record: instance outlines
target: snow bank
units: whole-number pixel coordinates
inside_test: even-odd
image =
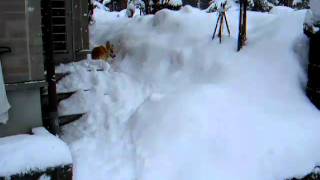
[[[232,37],[224,36],[221,45],[217,40],[211,41],[214,25],[217,17],[216,13],[209,14],[187,6],[177,12],[166,10],[159,11],[153,16],[134,17],[130,19],[96,11],[96,23],[91,29],[91,44],[98,45],[110,41],[117,50],[117,56],[110,69],[88,72],[84,69],[99,66],[94,64],[87,67],[88,61],[67,65],[60,70],[65,71],[72,69],[71,76],[60,82],[58,86],[60,91],[79,90],[75,95],[60,105],[60,112],[67,113],[79,108],[88,113],[79,121],[64,127],[64,139],[70,145],[75,164],[75,179],[150,180],[194,180],[221,179],[258,180],[283,179],[309,173],[320,160],[319,143],[320,134],[318,130],[320,113],[309,101],[305,95],[304,90],[306,79],[304,68],[307,59],[301,59],[297,52],[304,54],[307,49],[298,47],[306,47],[302,27],[305,11],[298,11],[276,14],[248,12],[248,43],[241,52],[236,52],[236,43],[239,11],[231,10],[227,13]],[[81,92],[84,88],[93,89],[86,92]]]
[[[271,14],[276,14],[278,15],[291,13],[295,10],[291,8],[286,6],[274,6],[270,11]]]
[[[67,145],[62,141],[58,138],[52,135],[43,128],[34,128],[33,131],[34,135],[29,135],[25,134],[0,138],[0,156],[1,154],[0,163],[0,177],[23,173],[33,170],[44,170],[48,168],[58,166],[72,164],[71,154]]]
[[[148,88],[132,77],[120,72],[116,72],[114,68],[110,69],[108,63],[103,61],[84,60],[80,62],[66,65],[61,65],[56,70],[60,72],[69,72],[70,75],[61,80],[57,86],[58,91],[78,91],[74,95],[59,104],[59,114],[64,115],[78,113],[86,113],[86,115],[78,121],[64,127],[63,131],[64,133],[63,138],[70,146],[74,159],[75,175],[75,179],[93,179],[97,180],[106,178],[114,180],[130,179],[135,176],[134,167],[134,157],[128,131],[127,122],[131,116],[148,95]]]

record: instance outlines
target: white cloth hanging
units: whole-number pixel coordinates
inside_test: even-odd
[[[5,88],[3,77],[1,62],[0,63],[0,123],[4,123],[5,124],[8,120],[8,111],[10,107],[9,103],[7,99]]]

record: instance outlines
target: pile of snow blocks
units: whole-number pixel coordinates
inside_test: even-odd
[[[32,134],[24,134],[0,138],[0,152],[1,156],[0,161],[0,180],[50,180],[72,180],[72,162],[71,153],[68,146],[61,140],[57,137],[51,134],[44,128],[36,128],[32,130]]]

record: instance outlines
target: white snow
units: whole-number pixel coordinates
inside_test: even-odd
[[[44,170],[48,168],[63,165],[67,165],[72,164],[72,160],[70,151],[67,145],[62,141],[58,138],[52,135],[47,131],[43,128],[34,128],[33,131],[33,135],[23,134],[19,135],[0,138],[0,177],[4,177],[8,176],[22,173],[26,173],[29,171]]]
[[[293,12],[295,10],[291,8],[286,6],[274,6],[270,11],[271,14],[281,15],[282,14],[288,14]]]
[[[320,133],[318,129],[320,122],[320,112],[313,106],[305,95],[304,89],[306,82],[305,66],[307,59],[307,40],[304,36],[302,26],[306,11],[295,11],[283,13],[270,13],[248,12],[248,43],[240,52],[236,51],[238,16],[239,12],[233,9],[227,12],[232,37],[224,36],[221,44],[216,40],[211,40],[217,14],[213,13],[209,14],[186,5],[178,12],[163,10],[155,14],[141,17],[128,18],[99,10],[95,12],[96,23],[91,28],[91,46],[103,44],[108,41],[115,45],[117,56],[110,68],[103,68],[103,71],[87,70],[110,66],[105,62],[96,63],[89,60],[58,67],[59,72],[71,72],[70,76],[60,81],[58,87],[59,91],[78,91],[75,95],[61,103],[59,108],[60,114],[70,114],[76,112],[87,112],[83,118],[65,127],[63,138],[70,146],[74,162],[74,178],[78,180],[96,179],[127,180],[201,180],[216,179],[259,180],[282,179],[308,174],[320,161]]]
[[[7,98],[6,94],[5,85],[4,83],[2,70],[1,61],[0,62],[0,124],[5,124],[8,120],[8,111],[10,107],[10,105]]]

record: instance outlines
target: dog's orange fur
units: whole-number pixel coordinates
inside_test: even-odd
[[[114,49],[113,45],[110,44],[110,42],[107,42],[105,46],[100,46],[93,48],[92,53],[92,59],[101,59],[106,61],[115,57],[114,53]]]

